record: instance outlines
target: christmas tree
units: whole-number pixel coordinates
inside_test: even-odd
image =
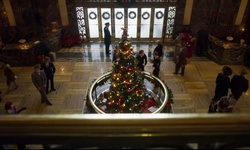
[[[144,85],[143,76],[142,72],[138,69],[137,65],[137,61],[134,56],[133,49],[130,42],[127,38],[127,30],[124,28],[122,28],[123,32],[122,37],[120,42],[116,49],[116,55],[113,66],[111,80],[111,85],[109,89],[106,106],[106,112],[111,113],[143,113],[146,104],[153,106],[155,105],[154,101],[147,90]]]

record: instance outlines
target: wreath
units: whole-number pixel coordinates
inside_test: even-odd
[[[145,12],[142,14],[142,18],[145,20],[149,18],[150,16],[151,15],[147,12]]]
[[[123,18],[123,13],[121,12],[117,12],[116,14],[116,18],[120,20],[121,19]]]
[[[105,11],[102,15],[103,19],[108,20],[110,17],[110,13],[106,12]]]
[[[163,18],[164,15],[163,14],[161,11],[158,11],[156,14],[156,18],[159,19]]]
[[[130,19],[134,19],[136,17],[136,13],[134,11],[130,11],[132,12],[129,12],[129,17]]]
[[[92,19],[92,20],[97,18],[97,14],[94,12],[90,12],[89,14],[89,18]]]

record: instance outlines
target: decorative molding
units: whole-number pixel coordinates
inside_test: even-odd
[[[16,26],[16,23],[13,12],[10,2],[10,0],[3,0],[3,2],[5,9],[7,13],[8,18],[10,26]]]
[[[69,24],[68,17],[68,13],[67,9],[66,0],[58,0],[58,2],[60,13],[62,24],[63,26],[67,26]]]
[[[190,23],[192,12],[193,4],[193,0],[186,0],[185,11],[184,12],[183,25],[190,25]]]
[[[246,9],[247,3],[248,5],[248,0],[241,0],[240,6],[238,10],[238,13],[236,18],[235,25],[241,25],[242,20]]]

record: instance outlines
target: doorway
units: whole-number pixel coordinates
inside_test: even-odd
[[[76,10],[78,22],[79,33],[81,37],[85,38],[89,41],[103,41],[104,33],[103,29],[106,22],[110,22],[110,30],[112,37],[112,41],[116,41],[121,38],[122,31],[121,28],[126,27],[128,30],[128,38],[134,41],[153,41],[157,39],[162,39],[171,37],[174,29],[174,23],[176,11],[176,7],[174,6],[164,8],[95,8],[89,8],[77,7]]]

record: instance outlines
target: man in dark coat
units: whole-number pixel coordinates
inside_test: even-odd
[[[43,38],[40,42],[39,47],[38,45],[38,49],[41,51],[39,53],[44,55],[45,56],[49,57],[49,54],[51,50],[51,46],[49,45],[48,41],[47,41],[44,39]]]
[[[245,93],[248,89],[249,85],[248,80],[243,76],[248,73],[245,70],[244,68],[242,71],[241,69],[240,75],[234,75],[231,81],[231,91],[233,95],[234,99],[238,100],[243,93],[244,91]]]
[[[40,70],[40,64],[36,64],[34,67],[34,71],[31,76],[32,77],[32,81],[35,87],[37,88],[41,95],[41,103],[46,103],[48,105],[52,105],[47,98],[45,91],[46,84],[47,78],[46,80],[46,76],[43,70]]]
[[[162,60],[163,58],[163,47],[160,40],[155,41],[157,42],[157,46],[155,47],[154,52],[157,51],[159,56],[159,59]]]
[[[154,57],[153,62],[153,67],[154,67],[153,71],[153,75],[159,78],[159,73],[160,69],[161,61],[160,59],[157,51],[156,50],[153,54]]]
[[[215,96],[214,95],[213,101],[215,101],[215,102],[219,101],[221,97],[226,96],[228,95],[228,91],[230,87],[230,80],[229,76],[232,75],[232,71],[230,67],[226,66],[224,66],[222,70],[222,73],[219,73],[217,76],[216,81]]]
[[[111,35],[109,29],[108,29],[110,25],[109,23],[105,23],[104,32],[104,39],[106,54],[108,56],[110,54],[109,49],[111,42]]]
[[[56,89],[54,87],[54,76],[56,69],[53,63],[51,62],[49,57],[45,57],[45,62],[41,65],[41,69],[45,71],[44,72],[46,75],[47,80],[46,83],[47,83],[46,86],[47,84],[46,89],[46,93],[48,93],[49,85],[49,80],[50,82],[51,91],[56,91]]]
[[[197,56],[201,57],[203,55],[204,51],[208,50],[207,49],[208,38],[209,34],[207,30],[206,31],[206,27],[203,28],[197,32],[197,37],[196,50]]]

